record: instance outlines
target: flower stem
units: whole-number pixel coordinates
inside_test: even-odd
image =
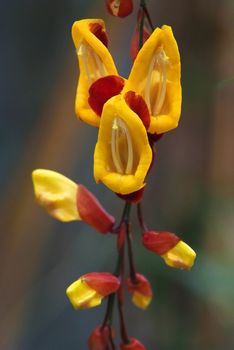
[[[143,216],[141,204],[139,203],[137,206],[137,213],[139,224],[143,232],[148,230],[148,229],[144,221]]]
[[[154,30],[154,28],[149,12],[147,8],[146,2],[145,0],[141,0],[140,2],[140,6],[142,9],[144,13],[145,14],[149,24],[153,33]]]
[[[128,248],[128,257],[129,261],[130,277],[133,284],[137,284],[138,282],[136,275],[136,273],[134,261],[132,245],[132,242],[130,230],[130,224],[128,223],[127,222],[126,227],[127,240]]]

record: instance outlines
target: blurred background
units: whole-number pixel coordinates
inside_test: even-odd
[[[116,255],[113,236],[101,236],[81,222],[65,224],[55,221],[35,204],[30,173],[35,168],[46,168],[55,170],[88,187],[118,219],[121,214],[123,202],[102,185],[96,185],[92,176],[92,159],[98,131],[77,120],[74,113],[74,103],[78,74],[77,60],[70,33],[73,21],[87,17],[105,18],[111,49],[120,73],[127,77],[130,69],[129,45],[136,18],[137,0],[134,14],[124,20],[114,18],[107,14],[103,1],[81,0],[56,1],[2,0],[0,4],[0,34],[1,44],[0,69],[1,167],[0,172],[1,200],[0,271],[0,350],[86,350],[86,340],[92,329],[102,321],[105,305],[95,309],[74,312],[65,294],[66,287],[82,274],[95,270],[114,270]],[[149,178],[143,204],[146,221],[151,229],[174,231],[197,251],[197,262],[190,272],[172,270],[158,257],[141,247],[139,228],[133,224],[135,254],[138,270],[151,280],[154,291],[154,301],[144,314],[129,303],[127,307],[128,329],[130,334],[140,339],[149,350],[209,350],[234,350],[234,234],[234,134],[234,0],[158,1],[148,0],[147,3],[155,26],[171,24],[180,48],[182,64],[183,108],[179,127],[165,136],[158,145],[157,161]]]

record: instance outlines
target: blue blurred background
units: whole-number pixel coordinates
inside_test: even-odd
[[[129,45],[136,18],[137,0],[134,14],[124,20],[113,18],[106,13],[104,1],[78,0],[63,1],[1,0],[0,5],[0,37],[1,43],[0,70],[1,166],[0,173],[1,197],[0,294],[0,350],[42,350],[87,349],[86,340],[92,329],[101,322],[105,306],[75,313],[65,295],[65,288],[80,275],[95,270],[113,271],[116,257],[114,237],[100,235],[83,223],[62,224],[51,218],[35,204],[31,181],[31,171],[35,168],[46,168],[56,170],[85,185],[98,196],[109,211],[119,219],[123,203],[102,185],[96,186],[92,176],[92,157],[98,131],[78,121],[73,112],[78,73],[75,51],[71,40],[70,29],[74,20],[91,17],[105,18],[111,49],[121,75],[127,76],[130,69]],[[150,176],[143,204],[146,220],[150,228],[176,232],[198,252],[197,261],[191,272],[171,270],[155,255],[143,249],[138,228],[133,223],[134,245],[138,270],[151,280],[155,294],[152,305],[143,313],[129,303],[127,307],[128,328],[130,334],[139,338],[149,350],[198,350],[234,350],[234,253],[234,158],[234,117],[234,0],[159,1],[147,0],[155,27],[166,23],[172,26],[180,48],[182,64],[183,106],[179,128],[167,134],[158,145],[157,160]]]

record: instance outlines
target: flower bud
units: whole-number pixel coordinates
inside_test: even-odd
[[[143,243],[146,248],[154,252],[162,257],[167,265],[175,268],[186,269],[190,269],[193,265],[196,255],[192,248],[188,246],[185,242],[181,241],[174,233],[166,232],[162,232],[148,231],[143,233]]]
[[[131,14],[133,10],[133,5],[132,0],[106,0],[106,6],[109,13],[114,16],[119,17],[125,17]]]
[[[88,224],[97,230],[102,233],[106,233],[110,231],[115,221],[114,217],[107,213],[95,196],[89,192],[85,186],[77,184],[61,174],[50,170],[38,169],[33,171],[32,176],[35,194],[38,204],[45,208],[51,216],[61,221],[66,222],[77,220],[83,220]]]
[[[102,301],[102,299],[110,294],[115,293],[118,289],[120,284],[119,279],[110,273],[104,272],[96,273],[98,272],[93,272],[81,276],[78,280],[73,283],[67,288],[66,293],[70,301],[75,309],[80,309],[91,308],[99,305]]]
[[[136,339],[134,338],[130,338],[131,342],[128,344],[121,344],[120,346],[121,350],[146,350],[146,349],[142,343]]]
[[[132,295],[132,302],[138,307],[142,309],[146,309],[150,303],[152,299],[152,295],[153,295],[151,286],[148,280],[141,274],[137,273],[136,276],[136,283],[133,282],[130,277],[128,278],[127,282],[127,286],[129,291]]]
[[[90,350],[106,350],[108,347],[110,332],[112,332],[112,330],[107,326],[101,327],[103,326],[98,326],[93,330],[88,339],[88,346]]]

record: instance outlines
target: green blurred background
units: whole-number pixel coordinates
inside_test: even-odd
[[[1,43],[0,70],[1,166],[0,173],[1,197],[0,290],[0,350],[87,350],[86,340],[92,329],[101,322],[105,306],[75,313],[65,295],[65,288],[80,275],[95,270],[112,271],[116,262],[114,237],[100,235],[83,223],[62,224],[51,218],[35,204],[30,176],[32,169],[41,167],[56,170],[85,185],[98,196],[109,211],[119,218],[124,203],[102,185],[96,186],[92,176],[92,157],[98,131],[77,120],[74,113],[74,102],[78,73],[76,57],[70,34],[71,24],[78,19],[92,17],[105,19],[109,36],[110,47],[121,75],[127,76],[130,69],[129,45],[136,18],[137,0],[134,14],[124,20],[113,18],[106,13],[104,1],[78,0],[63,1],[1,0],[0,5],[0,35]],[[196,0],[167,0],[159,1],[147,0],[155,27],[166,23],[172,26],[180,48],[182,64],[183,106],[179,128],[165,135],[158,145],[157,160],[149,179],[143,204],[146,221],[151,229],[168,230],[178,234],[198,252],[196,263],[191,272],[171,270],[162,260],[141,247],[139,229],[133,224],[135,254],[138,270],[151,280],[155,293],[152,305],[143,313],[129,303],[127,307],[128,328],[130,334],[140,339],[149,350],[234,350],[234,234],[234,136],[234,0]]]

